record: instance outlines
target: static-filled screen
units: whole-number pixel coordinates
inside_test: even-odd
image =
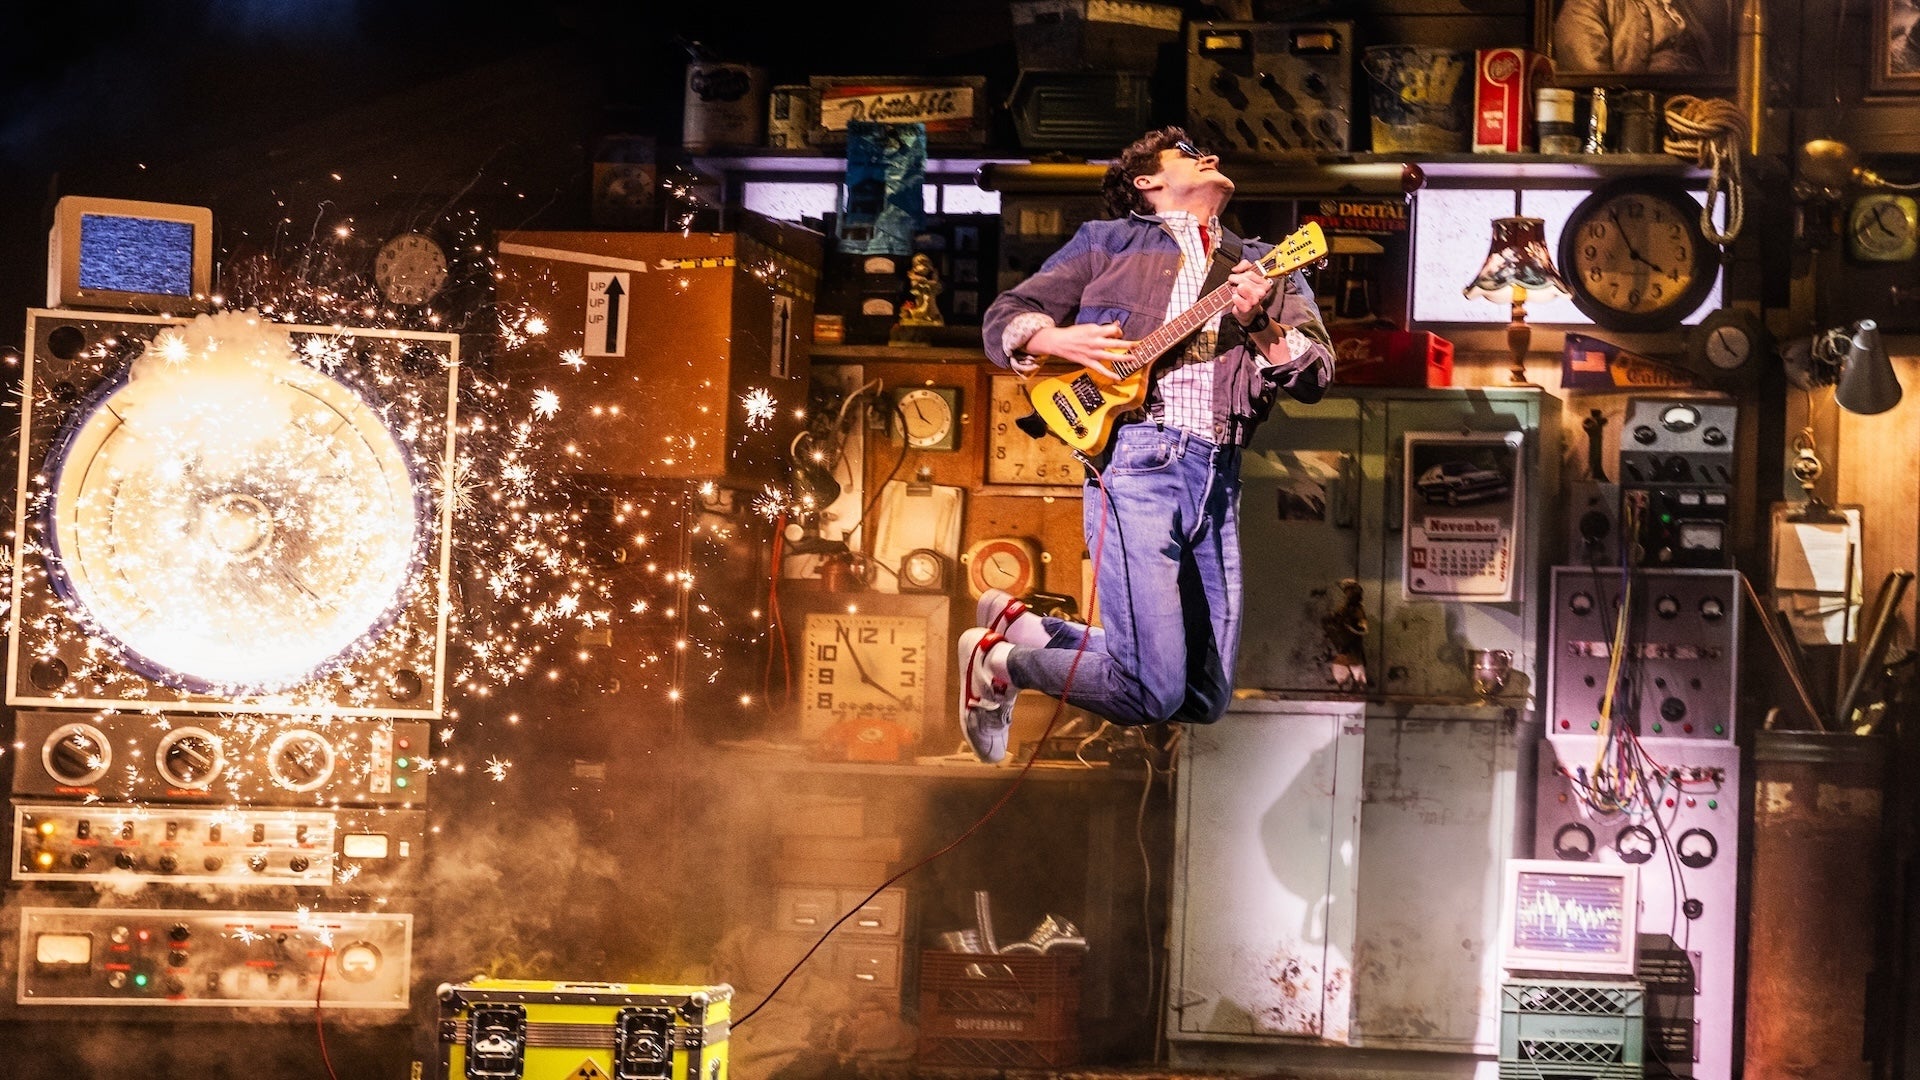
[[[87,290],[189,296],[193,293],[194,226],[190,222],[108,215],[82,214],[78,277],[80,287]]]

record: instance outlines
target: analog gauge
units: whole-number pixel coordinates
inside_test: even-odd
[[[1681,834],[1674,842],[1675,855],[1683,865],[1691,869],[1700,869],[1709,865],[1717,858],[1719,845],[1713,834],[1705,829],[1693,828]]]
[[[200,790],[208,788],[220,773],[225,762],[220,738],[199,727],[182,727],[173,730],[162,738],[156,748],[156,765],[163,779],[174,788]]]
[[[1656,844],[1652,832],[1643,825],[1634,824],[1623,827],[1616,836],[1614,848],[1624,863],[1637,864],[1648,862],[1654,855]]]
[[[1662,410],[1660,414],[1660,423],[1668,432],[1681,433],[1692,430],[1701,422],[1701,413],[1696,407],[1683,403],[1675,403]]]
[[[1571,861],[1587,861],[1593,857],[1595,846],[1593,833],[1585,826],[1576,822],[1564,824],[1554,836],[1554,850],[1560,859]]]
[[[112,763],[111,745],[99,729],[89,724],[75,723],[63,726],[50,733],[42,748],[43,765],[49,775],[61,784],[77,787],[91,785],[105,775]]]
[[[1716,622],[1725,616],[1725,607],[1723,601],[1715,597],[1706,597],[1701,600],[1699,607],[1700,614],[1703,619],[1710,622]]]
[[[267,760],[268,771],[274,783],[287,790],[298,792],[312,791],[322,786],[330,777],[335,765],[335,752],[330,742],[316,732],[304,728],[281,733],[271,744]]]
[[[1669,620],[1674,618],[1679,614],[1681,605],[1676,597],[1669,594],[1658,597],[1654,605],[1654,610],[1657,616],[1664,620]]]
[[[1594,608],[1594,599],[1590,593],[1583,591],[1574,593],[1569,599],[1569,607],[1573,614],[1583,616],[1590,614]]]

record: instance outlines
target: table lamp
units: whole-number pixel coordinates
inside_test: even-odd
[[[1508,327],[1508,342],[1512,363],[1510,378],[1514,385],[1529,386],[1524,361],[1530,346],[1531,330],[1526,321],[1525,302],[1530,291],[1545,294],[1549,299],[1570,297],[1570,290],[1555,267],[1544,240],[1544,220],[1536,217],[1510,216],[1493,219],[1490,252],[1475,278],[1463,291],[1464,297],[1511,302],[1511,320]]]

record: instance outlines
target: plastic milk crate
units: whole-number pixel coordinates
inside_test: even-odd
[[[1499,1070],[1500,1080],[1572,1080],[1640,1080],[1643,1074],[1645,988],[1636,981],[1549,979],[1508,979],[1501,984],[1502,1007]]]
[[[1079,1053],[1079,1006],[1082,956],[1078,951],[1043,954],[977,954],[927,950],[921,958],[918,1061],[928,1064],[967,1066],[1034,1067],[1078,1064]]]

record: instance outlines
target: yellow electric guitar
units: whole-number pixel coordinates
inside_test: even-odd
[[[1123,356],[1107,364],[1119,378],[1110,380],[1088,369],[1078,367],[1066,374],[1038,379],[1027,387],[1028,399],[1047,430],[1084,455],[1095,455],[1103,450],[1119,417],[1143,404],[1153,363],[1231,305],[1232,284],[1222,284],[1183,312],[1142,339]],[[1330,250],[1319,224],[1310,222],[1281,241],[1254,264],[1267,277],[1282,276],[1325,257]]]

